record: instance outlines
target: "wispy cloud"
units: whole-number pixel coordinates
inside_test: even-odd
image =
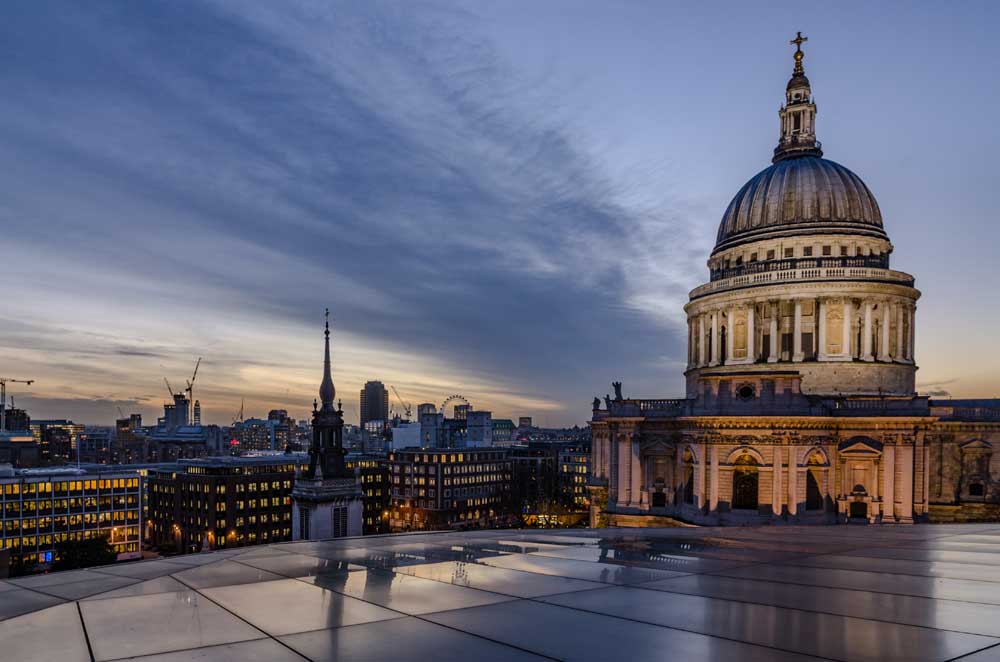
[[[54,398],[60,390],[149,393],[167,371],[180,381],[203,355],[201,396],[209,419],[225,420],[243,394],[260,406],[282,403],[306,410],[317,382],[318,324],[323,306],[334,310],[338,387],[352,401],[364,379],[381,377],[428,401],[458,390],[501,412],[550,410],[553,423],[581,420],[591,393],[623,374],[655,384],[661,348],[677,345],[677,320],[697,259],[681,202],[642,199],[606,176],[599,162],[574,144],[573,127],[549,114],[543,81],[526,82],[506,66],[476,30],[476,17],[429,3],[118,3],[85,8],[68,2],[55,12],[20,6],[0,30],[5,102],[0,109],[1,222],[8,232],[1,250],[18,296],[0,317],[0,361],[46,377],[44,416],[67,403]],[[94,402],[92,421],[118,401]]]

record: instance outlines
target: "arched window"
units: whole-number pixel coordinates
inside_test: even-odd
[[[759,472],[756,460],[750,454],[745,454],[735,461],[733,469],[732,509],[741,509],[756,510],[758,506],[758,494]]]

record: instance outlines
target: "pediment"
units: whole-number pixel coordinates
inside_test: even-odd
[[[877,456],[882,454],[883,443],[866,437],[862,437],[858,436],[842,442],[838,446],[838,453],[842,454],[861,456]]]
[[[992,451],[992,445],[986,441],[977,439],[963,443],[959,445],[962,451]]]

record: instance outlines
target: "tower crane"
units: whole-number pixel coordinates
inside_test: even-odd
[[[411,419],[412,407],[410,403],[404,402],[395,386],[390,386],[397,400],[402,407],[404,411],[406,419],[409,420]]]
[[[190,380],[187,380],[187,387],[185,390],[188,397],[188,407],[193,408],[194,404],[193,391],[193,387],[202,358],[200,356],[196,362],[196,366],[193,374]],[[189,414],[191,414],[191,410],[189,410]],[[192,416],[188,418],[194,418]]]
[[[167,389],[170,394],[172,398],[176,396],[169,383],[169,382],[166,377],[164,377],[164,381],[166,385]]]
[[[7,383],[21,383],[29,386],[36,380],[23,380],[10,378],[0,377],[0,431],[6,430],[6,387]]]

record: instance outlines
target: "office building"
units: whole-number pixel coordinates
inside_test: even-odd
[[[176,463],[149,468],[147,474],[148,512],[147,539],[151,546],[168,553],[183,553],[292,540],[291,496],[296,469],[307,461],[303,454],[281,454],[258,457],[211,457],[181,460]]]
[[[368,421],[380,421],[384,422],[389,420],[389,393],[381,381],[368,381],[360,391],[360,427],[367,429]]]
[[[466,450],[435,448],[394,450],[389,455],[392,495],[389,523],[392,531],[437,530],[508,526],[517,520],[511,501],[511,462],[506,449],[474,449]]]
[[[63,467],[15,470],[9,465],[0,465],[0,500],[2,519],[0,534],[0,548],[9,551],[12,574],[16,574],[47,569],[56,558],[56,544],[68,541],[80,541],[98,536],[107,536],[119,560],[140,558],[142,486],[137,472],[110,468],[90,470]]]

